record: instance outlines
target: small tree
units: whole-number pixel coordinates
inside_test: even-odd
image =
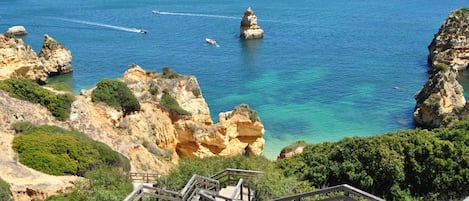
[[[132,113],[130,112],[139,111],[141,107],[138,101],[126,84],[122,82],[117,80],[103,79],[97,85],[96,89],[92,93],[91,97],[93,102],[103,102],[112,107],[117,109],[121,109],[126,115]]]

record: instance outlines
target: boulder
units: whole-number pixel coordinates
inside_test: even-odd
[[[240,37],[243,39],[258,39],[263,38],[264,31],[261,28],[257,23],[257,17],[249,6],[246,11],[244,13],[241,21],[240,32]]]
[[[24,26],[12,26],[14,27],[10,27],[6,32],[6,33],[11,34],[16,36],[20,36],[27,35],[28,33],[25,28]]]

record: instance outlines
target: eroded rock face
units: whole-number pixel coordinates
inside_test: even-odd
[[[37,56],[32,47],[24,43],[22,39],[11,37],[7,37],[1,34],[0,35],[0,80],[11,78],[20,77],[28,79],[33,80],[39,83],[45,83],[47,79],[48,75],[44,70],[44,66]]]
[[[240,37],[244,39],[256,39],[263,38],[264,31],[261,28],[257,23],[257,17],[249,6],[246,11],[244,13],[241,21],[240,32]]]
[[[69,50],[64,48],[61,44],[48,35],[45,35],[42,49],[38,57],[31,46],[24,43],[22,39],[7,36],[0,34],[0,80],[19,77],[33,80],[40,84],[46,83],[49,76],[68,73],[72,71],[71,60],[71,54]]]
[[[429,50],[428,62],[431,66],[435,66],[439,63],[445,64],[449,66],[453,66],[454,69],[461,70],[466,68],[469,64],[469,9],[465,8],[463,9],[459,9],[451,12],[445,21],[440,27],[438,32],[435,36],[428,48]]]
[[[431,75],[430,79],[427,82],[422,90],[418,92],[415,98],[417,102],[414,112],[414,119],[417,125],[417,126],[427,128],[434,128],[446,126],[454,120],[459,120],[464,116],[467,110],[465,107],[466,103],[463,87],[456,80],[458,71],[453,69],[446,70],[441,70]]]
[[[46,34],[43,41],[43,45],[38,55],[39,59],[45,67],[45,71],[49,76],[64,74],[72,72],[73,70],[71,63],[72,61],[72,56],[70,51],[62,46],[62,44]]]
[[[468,110],[462,87],[457,80],[458,71],[466,69],[469,63],[469,9],[466,8],[457,10],[451,12],[428,47],[429,51],[428,62],[431,67],[429,79],[422,89],[415,95],[416,105],[413,116],[417,126],[427,128],[445,127],[455,120],[459,120],[467,116]]]

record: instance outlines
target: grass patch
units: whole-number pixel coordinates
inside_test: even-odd
[[[128,178],[125,173],[120,170],[116,168],[112,168],[103,166],[95,169],[85,174],[84,176],[87,180],[87,182],[76,185],[75,189],[70,193],[59,195],[55,195],[48,198],[45,201],[113,201],[120,201],[124,200],[127,195],[132,192],[133,187],[131,182]]]
[[[10,185],[6,182],[4,180],[0,179],[0,200],[4,200],[6,201],[11,200]]]
[[[13,126],[15,128],[21,128],[22,132],[13,141],[13,149],[19,154],[19,162],[27,166],[42,172],[53,175],[77,175],[82,176],[96,167],[104,165],[119,167],[129,170],[130,166],[128,159],[113,150],[103,143],[93,140],[80,132],[67,130],[54,126],[27,126],[23,123],[21,123]]]
[[[256,111],[250,108],[249,105],[245,104],[240,104],[234,108],[233,112],[237,112],[246,113],[248,114],[251,121],[253,122],[260,121],[260,119]]]

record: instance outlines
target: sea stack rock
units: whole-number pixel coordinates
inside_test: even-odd
[[[244,13],[241,21],[240,32],[240,37],[244,39],[256,39],[263,38],[264,31],[263,31],[257,23],[257,18],[253,11],[249,6],[246,11]]]
[[[466,100],[465,100],[463,87],[456,80],[458,72],[459,71],[449,68],[441,69],[432,74],[422,90],[417,93],[415,97],[417,103],[414,112],[413,116],[417,126],[425,128],[433,128],[444,127],[450,124],[454,120],[459,120],[467,115]]]
[[[429,79],[422,89],[415,95],[416,105],[413,116],[417,126],[425,128],[430,128],[445,127],[455,120],[460,120],[464,118],[468,115],[468,107],[463,92],[464,90],[457,80],[458,71],[466,69],[469,64],[469,8],[463,8],[451,12],[434,37],[431,43],[428,47],[429,52],[428,63],[431,67]]]
[[[23,36],[28,34],[28,33],[25,28],[24,26],[12,26],[14,27],[10,27],[6,32],[7,34],[11,34],[15,36]]]
[[[62,44],[51,37],[49,35],[45,34],[42,48],[38,55],[39,59],[43,64],[45,68],[45,72],[50,76],[58,75],[63,74],[69,73],[73,71],[72,65],[71,64],[72,58],[70,50],[63,47]]]
[[[463,8],[451,12],[445,21],[440,27],[438,32],[435,36],[431,43],[428,47],[429,50],[428,63],[433,67],[439,63],[441,63],[452,66],[457,70],[461,70],[466,68],[469,64],[469,8]]]

